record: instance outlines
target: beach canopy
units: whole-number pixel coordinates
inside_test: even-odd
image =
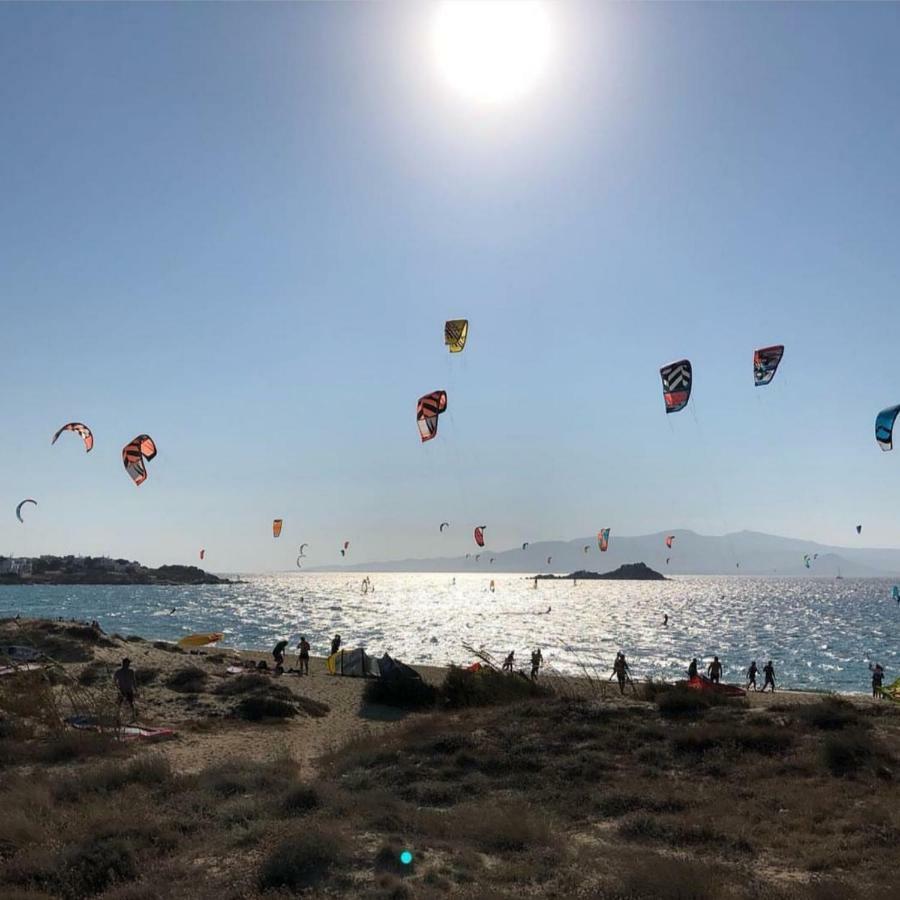
[[[348,651],[340,650],[329,657],[326,664],[329,673],[333,675],[339,675],[355,677],[377,677],[381,674],[378,660],[368,655],[362,647]]]

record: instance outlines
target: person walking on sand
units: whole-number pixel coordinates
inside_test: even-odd
[[[698,672],[698,662],[696,658],[693,658],[688,668],[688,679],[691,680],[699,677]]]
[[[538,676],[538,671],[542,664],[542,654],[540,648],[537,648],[531,652],[531,674],[530,676],[532,681],[536,681]]]
[[[709,665],[707,669],[707,674],[711,682],[715,683],[719,683],[722,673],[723,667],[719,660],[718,656],[714,656],[713,660]]]
[[[336,634],[331,643],[331,650],[330,655],[332,656],[336,654],[339,650],[341,646],[341,634]]]
[[[758,689],[756,679],[758,672],[757,662],[753,659],[747,673],[747,690],[751,688],[755,691]]]
[[[514,651],[510,651],[505,660],[502,666],[502,672],[513,672],[514,661]]]
[[[305,635],[300,638],[298,646],[299,654],[298,660],[299,668],[299,674],[302,675],[304,674],[309,675],[309,654],[311,647]]]
[[[117,711],[124,700],[130,705],[132,713],[132,723],[137,719],[135,704],[136,680],[135,672],[130,667],[131,660],[127,657],[122,660],[121,667],[115,671],[113,678],[119,693],[117,703]]]
[[[625,683],[629,673],[629,668],[624,653],[620,651],[617,653],[613,668],[613,672],[611,677],[615,676],[617,678],[620,690],[620,693],[624,694]]]
[[[767,687],[771,685],[771,692],[775,693],[775,672],[773,664],[771,660],[769,660],[763,669],[764,677],[764,684],[762,689],[763,693]]]

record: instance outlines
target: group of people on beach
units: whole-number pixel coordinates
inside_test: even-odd
[[[298,653],[296,669],[287,669],[289,673],[297,674],[298,676],[309,675],[309,662],[311,646],[305,635],[301,636],[296,648]],[[274,663],[275,673],[280,675],[284,673],[285,654],[289,645],[289,640],[280,640],[274,647],[272,652]],[[336,634],[331,642],[330,656],[336,654],[341,646],[341,634]]]
[[[543,656],[540,648],[534,648],[531,653],[531,666],[530,677],[532,681],[537,681],[539,670],[543,664]],[[515,664],[515,651],[511,650],[505,658],[500,671],[507,673],[513,673]]]

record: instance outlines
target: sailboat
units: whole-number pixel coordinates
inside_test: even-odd
[[[843,580],[843,575],[842,577],[840,566],[838,566],[838,573],[836,576],[836,580]]]

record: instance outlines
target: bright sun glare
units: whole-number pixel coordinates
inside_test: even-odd
[[[502,103],[514,100],[529,92],[537,83],[545,70],[550,56],[552,28],[545,5],[537,0],[446,0],[437,10],[433,21],[432,38],[438,69],[445,82],[466,98],[485,103]]]

